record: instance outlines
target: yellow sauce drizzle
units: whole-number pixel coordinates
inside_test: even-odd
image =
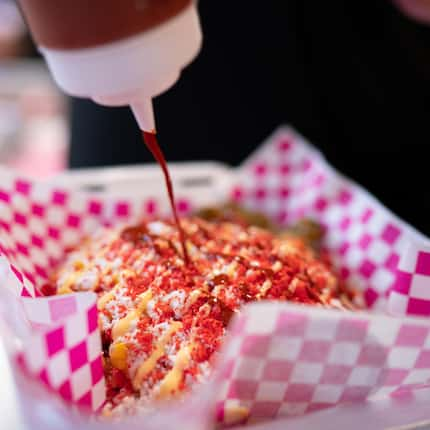
[[[159,341],[151,355],[140,365],[132,381],[134,389],[138,390],[146,376],[154,369],[158,360],[164,355],[165,351],[165,347],[173,335],[177,331],[182,327],[182,323],[178,321],[173,321]]]
[[[153,290],[149,289],[138,296],[139,298],[138,304],[136,308],[128,313],[126,316],[116,322],[112,329],[112,339],[115,341],[118,337],[122,336],[129,330],[132,323],[139,318],[142,313],[146,311],[147,306],[148,302],[152,299],[153,295],[152,291]]]
[[[97,306],[98,310],[103,310],[107,303],[113,299],[116,292],[119,288],[120,286],[118,283],[116,286],[99,298],[97,302]]]
[[[79,272],[73,272],[62,285],[58,288],[57,293],[58,294],[68,294],[73,292],[72,287],[71,289],[72,286],[75,282],[79,274]]]
[[[179,388],[179,386],[183,378],[183,372],[188,365],[190,360],[190,346],[185,346],[178,351],[175,362],[173,368],[169,371],[161,382],[159,387],[159,391],[157,397],[161,399],[168,397],[175,393]]]
[[[195,289],[190,293],[188,298],[186,302],[186,307],[188,308],[192,306],[198,299],[200,297],[203,295],[203,291],[200,289]]]

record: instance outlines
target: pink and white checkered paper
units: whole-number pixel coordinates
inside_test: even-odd
[[[360,312],[354,313],[304,307],[272,302],[263,305],[255,304],[247,306],[231,328],[231,336],[227,342],[217,382],[220,388],[221,398],[217,406],[218,418],[228,423],[231,411],[239,406],[248,409],[250,416],[245,418],[252,421],[283,416],[298,415],[347,402],[362,401],[369,397],[380,398],[408,390],[413,390],[430,384],[430,323],[424,319],[403,319]]]
[[[264,212],[281,224],[287,224],[307,217],[315,220],[325,227],[325,245],[339,270],[341,276],[351,284],[363,291],[368,308],[385,310],[390,295],[390,309],[393,313],[404,315],[430,316],[430,241],[387,210],[373,197],[360,187],[334,170],[317,151],[295,132],[288,128],[281,128],[243,164],[238,173],[238,181],[231,193],[231,198],[244,205]]]
[[[396,281],[390,290],[389,301],[389,308],[392,313],[401,315],[410,314],[414,314],[426,316],[430,316],[430,246],[424,246],[411,242],[401,257],[396,276]]]
[[[260,303],[247,306],[233,325],[215,375],[217,389],[200,398],[199,408],[205,410],[216,403],[218,418],[228,424],[231,409],[242,405],[249,410],[249,420],[299,414],[349,401],[359,401],[372,396],[387,396],[397,391],[425,386],[430,380],[430,320],[334,311],[292,306],[285,303]],[[69,249],[99,226],[131,222],[142,216],[166,213],[165,197],[151,189],[141,191],[138,198],[129,201],[112,195],[77,192],[66,187],[34,182],[5,171],[0,173],[0,285],[13,294],[23,310],[26,322],[26,335],[12,329],[21,345],[18,356],[20,368],[68,402],[97,410],[105,400],[95,299],[92,294],[47,298],[41,297],[48,274]],[[325,245],[344,279],[363,291],[367,306],[376,314],[389,310],[398,315],[430,316],[429,247],[427,240],[389,212],[363,190],[334,171],[316,151],[291,129],[281,128],[234,173],[234,183],[225,195],[244,205],[261,210],[282,224],[310,216],[326,228]],[[195,192],[179,196],[179,209],[183,214],[201,205]],[[189,416],[189,409],[183,403],[165,413],[168,418]]]
[[[430,421],[428,417],[428,405],[430,401],[430,387],[401,393],[394,396],[381,398],[376,400],[362,402],[346,403],[333,408],[328,408],[309,414],[293,417],[268,421],[253,425],[252,430],[304,430],[327,429],[347,429],[352,430],[375,429],[407,430],[428,428]],[[242,426],[238,429],[243,430],[247,427]]]

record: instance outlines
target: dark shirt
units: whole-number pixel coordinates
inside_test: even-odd
[[[426,175],[430,170],[426,147],[430,142],[430,29],[403,16],[389,0],[340,1],[321,2],[312,0],[267,0],[256,2],[229,2],[201,1],[199,5],[205,40],[201,54],[193,64],[185,70],[179,83],[155,102],[159,138],[169,160],[185,160],[214,159],[237,165],[280,124],[288,122],[318,147],[335,167],[367,188],[396,213],[430,236],[430,192]],[[72,142],[70,162],[72,167],[134,163],[151,160],[129,110],[98,107],[87,101],[74,101],[72,105]]]

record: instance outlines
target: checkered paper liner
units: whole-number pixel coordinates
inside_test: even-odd
[[[218,418],[227,424],[238,419],[237,411],[244,410],[243,419],[252,421],[283,416],[298,415],[347,402],[362,401],[370,397],[379,398],[430,385],[430,323],[424,319],[405,319],[361,313],[340,312],[335,310],[315,309],[277,303],[249,305],[235,322],[225,348],[222,365],[217,376],[221,395],[217,407]]]
[[[29,298],[22,299],[25,312],[33,328],[40,331],[39,335],[29,336],[22,354],[18,358],[24,370],[31,374],[36,375],[51,389],[59,392],[64,399],[82,406],[96,409],[101,406],[104,399],[105,388],[101,358],[101,346],[97,320],[96,296],[92,293],[87,293],[80,295],[69,295],[62,297],[49,297],[36,300]],[[58,320],[65,320],[57,326]]]
[[[430,401],[430,388],[423,388],[418,390],[403,392],[396,395],[363,402],[345,403],[334,408],[328,408],[309,414],[298,416],[256,423],[252,426],[253,430],[303,430],[328,429],[342,429],[347,428],[351,430],[372,429],[408,430],[428,428],[430,421],[428,417],[428,405]],[[234,427],[241,430],[250,426]]]
[[[429,320],[410,320],[298,308],[291,311],[288,304],[259,303],[246,308],[234,325],[216,375],[219,391],[217,406],[220,421],[229,422],[232,413],[243,405],[250,414],[246,419],[267,418],[302,413],[352,400],[362,400],[373,394],[387,395],[399,389],[410,389],[428,384],[430,376],[430,347],[428,338]],[[61,259],[66,251],[99,226],[131,222],[142,216],[166,213],[167,205],[159,189],[139,190],[139,198],[127,199],[108,194],[81,193],[62,185],[33,182],[6,171],[0,173],[0,295],[7,291],[15,296],[24,309],[27,331],[18,356],[20,367],[69,402],[97,410],[104,402],[104,393],[95,297],[91,295],[42,298],[42,292],[49,273]],[[234,173],[234,185],[224,195],[246,206],[258,208],[282,224],[310,216],[326,228],[325,245],[332,255],[341,276],[363,291],[367,306],[375,311],[388,309],[398,314],[430,315],[429,278],[427,265],[428,245],[425,238],[390,213],[363,190],[334,171],[319,154],[291,129],[281,128]],[[184,193],[179,196],[181,214],[185,214],[202,204],[197,193]],[[183,406],[178,406],[172,410],[183,413]],[[205,199],[211,193],[203,189]],[[206,403],[216,403],[214,397]]]
[[[400,315],[410,314],[414,314],[426,316],[430,316],[430,246],[421,245],[411,242],[401,257],[398,268],[395,282],[390,290],[389,301],[389,308],[392,313]]]

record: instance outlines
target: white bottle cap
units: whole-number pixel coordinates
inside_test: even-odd
[[[54,50],[43,47],[39,48],[46,60],[56,82],[66,93],[80,97],[88,97],[100,104],[110,106],[119,106],[130,105],[141,130],[150,132],[155,130],[155,125],[152,99],[169,88],[177,81],[183,68],[192,61],[200,49],[202,37],[196,5],[194,1],[184,11],[160,25],[141,34],[107,44],[94,47],[74,50]]]

